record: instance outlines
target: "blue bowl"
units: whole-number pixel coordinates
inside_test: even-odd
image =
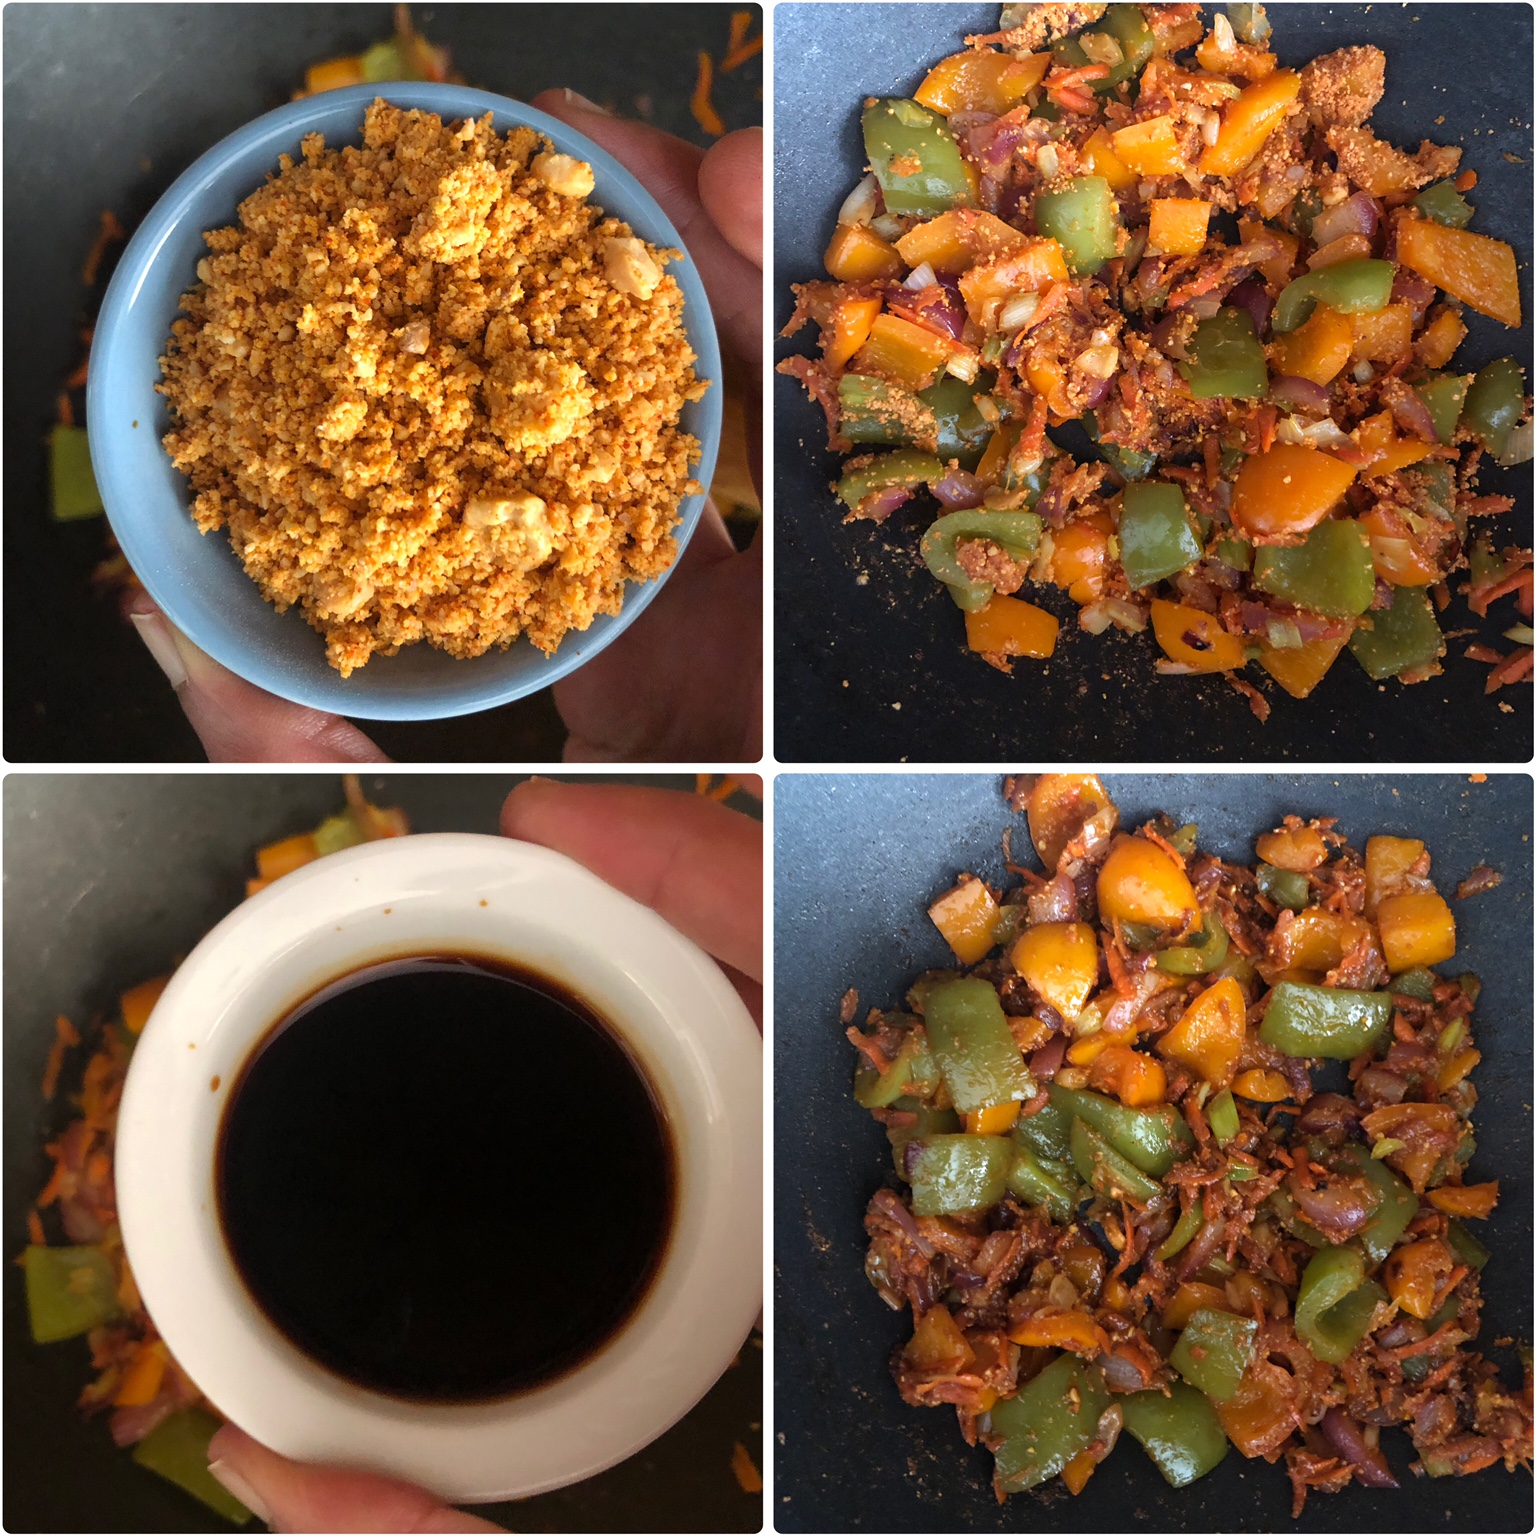
[[[525,639],[472,660],[458,660],[421,642],[390,657],[377,656],[345,680],[326,663],[323,641],[295,608],[280,616],[242,569],[223,532],[202,536],[191,519],[189,488],[160,443],[169,423],[158,367],[184,292],[194,284],[196,263],[206,252],[202,232],[234,223],[238,203],[261,186],[283,152],[298,157],[302,137],[318,130],[329,147],[360,143],[364,111],[380,95],[399,107],[426,109],[448,120],[493,113],[498,132],[524,124],[550,140],[556,149],[591,163],[596,185],[592,200],[655,246],[684,248],[677,231],[645,188],[609,154],[556,119],[499,95],[447,84],[395,83],[344,88],[290,103],[246,125],[200,157],[164,194],[128,243],[105,297],[93,341],[87,410],[92,461],[113,532],[151,596],[177,627],[232,672],[289,701],[365,719],[421,720],[461,715],[499,705],[546,687],[592,658],[639,616],[667,577],[629,586],[619,615],[598,617],[586,631],[571,631],[550,658]],[[702,400],[685,404],[681,423],[703,446],[694,475],[706,487],[712,476],[721,429],[723,383],[715,328],[703,285],[692,260],[671,267],[685,298],[684,318],[699,377],[712,383]],[[676,538],[681,549],[699,523],[704,496],[685,499]]]

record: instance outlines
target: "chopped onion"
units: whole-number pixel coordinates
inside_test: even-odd
[[[1119,352],[1117,347],[1110,345],[1095,345],[1088,348],[1076,358],[1077,365],[1085,372],[1099,379],[1106,380],[1113,375],[1118,365]]]
[[[1104,633],[1111,624],[1129,633],[1140,633],[1146,629],[1146,617],[1136,605],[1124,599],[1104,598],[1085,606],[1079,613],[1079,625],[1088,632],[1096,635]]]
[[[1380,216],[1377,204],[1368,192],[1358,191],[1317,216],[1312,226],[1311,239],[1319,249],[1342,237],[1353,234],[1371,238],[1376,232]]]
[[[1039,148],[1036,157],[1036,166],[1041,176],[1047,180],[1054,178],[1059,172],[1059,155],[1055,145],[1047,143]]]
[[[932,486],[933,495],[950,511],[974,508],[982,503],[985,490],[975,476],[956,467],[947,470],[943,477]]]
[[[883,239],[893,243],[904,234],[904,224],[900,217],[889,212],[870,219],[869,227]]]
[[[1355,381],[1362,384],[1371,382],[1375,375],[1374,368],[1369,361],[1361,360],[1352,370]]]
[[[1236,286],[1226,297],[1225,304],[1245,310],[1253,324],[1256,337],[1262,338],[1268,325],[1274,305],[1262,283],[1251,278]]]
[[[1330,419],[1325,419],[1320,421],[1306,423],[1301,426],[1302,440],[1311,446],[1324,449],[1331,449],[1343,446],[1354,447],[1353,440],[1348,437],[1337,424]]]
[[[1221,300],[1213,295],[1200,295],[1189,300],[1185,308],[1199,319],[1207,319],[1216,315],[1221,307]]]
[[[911,291],[918,291],[936,284],[937,276],[930,262],[924,261],[910,273],[903,283],[903,287]]]
[[[979,374],[981,359],[979,352],[969,348],[959,348],[951,355],[946,364],[946,373],[968,384],[975,382]]]
[[[1092,63],[1102,64],[1112,68],[1124,62],[1124,53],[1119,41],[1109,34],[1086,31],[1080,33],[1077,40],[1083,52]]]
[[[1236,41],[1230,21],[1224,13],[1217,13],[1213,19],[1212,36],[1216,51],[1223,54],[1235,53]]]
[[[1269,621],[1267,627],[1267,636],[1270,646],[1276,649],[1299,648],[1303,643],[1299,629],[1295,623],[1287,619],[1275,618]]]
[[[997,330],[1004,332],[1012,332],[1028,325],[1033,318],[1041,302],[1039,294],[1031,292],[1013,295],[1003,304],[997,319]]]
[[[1502,455],[1496,455],[1496,462],[1503,467],[1509,467],[1530,461],[1536,453],[1536,442],[1533,442],[1533,427],[1536,427],[1536,422],[1528,420],[1515,428],[1511,432]]]
[[[874,173],[868,173],[858,184],[841,205],[837,218],[838,223],[867,225],[874,218],[878,202],[878,183]]]
[[[1272,403],[1288,411],[1304,411],[1315,414],[1329,411],[1329,397],[1327,389],[1310,380],[1294,376],[1283,376],[1271,381],[1269,397]]]
[[[1522,624],[1513,626],[1504,632],[1504,637],[1515,643],[1528,646],[1536,646],[1536,632],[1530,625]]]
[[[1221,123],[1219,114],[1212,110],[1207,109],[1200,123],[1203,142],[1208,146],[1215,146],[1219,138]]]

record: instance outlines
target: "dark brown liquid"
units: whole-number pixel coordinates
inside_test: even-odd
[[[514,1394],[565,1373],[605,1343],[633,1313],[658,1266],[670,1229],[675,1178],[670,1133],[651,1085],[617,1036],[587,1004],[545,977],[480,957],[430,956],[374,964],[324,988],[276,1024],[242,1069],[224,1109],[215,1177],[221,1222],[234,1262],[254,1299],[294,1345],[341,1376],[372,1390],[416,1400],[473,1401]]]

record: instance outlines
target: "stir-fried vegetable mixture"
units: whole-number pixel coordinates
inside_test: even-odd
[[[160,974],[122,993],[117,1018],[100,1020],[86,1041],[67,1018],[59,1016],[43,1082],[44,1097],[53,1102],[63,1073],[80,1071],[78,1090],[67,1095],[73,1116],[45,1147],[55,1167],[28,1218],[30,1244],[17,1261],[24,1268],[32,1336],[39,1345],[87,1335],[94,1378],[82,1391],[78,1405],[88,1417],[110,1410],[110,1431],[115,1445],[133,1448],[134,1458],[239,1524],[253,1516],[207,1472],[207,1446],[222,1418],[171,1355],[139,1297],[118,1228],[113,1164],[118,1105],[134,1045],[171,976]],[[404,811],[370,805],[354,776],[346,777],[347,808],[309,832],[257,850],[257,877],[248,882],[248,895],[314,859],[353,845],[410,831]]]
[[[992,1449],[999,1498],[1060,1476],[1075,1495],[1128,1431],[1175,1487],[1205,1475],[1235,1446],[1246,1458],[1285,1459],[1298,1515],[1309,1490],[1399,1486],[1377,1439],[1383,1426],[1402,1425],[1418,1453],[1413,1471],[1435,1477],[1531,1462],[1531,1382],[1510,1393],[1491,1362],[1464,1347],[1479,1333],[1479,1272],[1490,1255],[1466,1224],[1494,1209],[1498,1180],[1471,1181],[1475,976],[1436,973],[1456,952],[1456,919],[1433,883],[1423,842],[1375,835],[1357,852],[1327,819],[1285,824],[1257,838],[1254,868],[1228,863],[1198,848],[1196,827],[1158,818],[1131,834],[1095,775],[1054,774],[1007,786],[1048,875],[1009,865],[1023,883],[1003,895],[969,874],[928,909],[962,968],[919,976],[902,1011],[872,1010],[862,1031],[843,1012],[860,1059],[854,1097],[887,1127],[900,1186],[876,1192],[866,1212],[868,1278],[889,1306],[913,1310],[913,1335],[892,1360],[899,1392],[913,1406],[954,1405],[965,1441]],[[1318,1091],[1312,1073],[1333,1060],[1341,1091]],[[1490,889],[1498,875],[1481,866],[1457,894]]]
[[[1254,661],[1293,697],[1308,696],[1346,647],[1371,678],[1419,682],[1440,671],[1451,574],[1467,569],[1474,613],[1507,592],[1531,618],[1531,554],[1475,529],[1512,500],[1476,492],[1478,462],[1530,460],[1533,430],[1521,367],[1508,357],[1472,373],[1455,366],[1467,307],[1512,328],[1522,321],[1514,250],[1469,228],[1476,171],[1460,170],[1461,149],[1424,143],[1411,155],[1377,139],[1366,122],[1384,90],[1385,55],[1374,46],[1345,47],[1294,70],[1278,66],[1262,5],[1228,5],[1205,25],[1199,4],[1005,5],[1000,28],[935,64],[910,98],[867,99],[861,120],[869,172],[843,203],[824,261],[831,280],[802,283],[786,336],[815,321],[822,352],[781,362],[826,412],[831,449],[852,454],[835,489],[849,519],[882,522],[924,490],[939,504],[920,539],[921,558],[964,613],[969,647],[1006,672],[1015,658],[1052,655],[1058,618],[1015,595],[1031,581],[1067,590],[1088,632],[1153,630],[1164,674],[1225,673],[1265,719],[1269,701],[1239,674]],[[1468,654],[1494,663],[1487,690],[1532,674],[1531,626],[1517,623],[1508,655],[1478,644]],[[1072,453],[1046,433],[1071,422],[1087,432]]]

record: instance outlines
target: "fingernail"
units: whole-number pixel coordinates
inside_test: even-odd
[[[250,1510],[255,1517],[269,1526],[273,1524],[271,1512],[259,1495],[243,1477],[227,1462],[221,1459],[208,1463],[209,1474],[232,1495]]]
[[[614,114],[607,108],[596,103],[570,88],[564,88],[564,94],[568,105],[587,111],[610,117]]]
[[[131,618],[138,635],[175,690],[179,690],[189,681],[189,674],[177,647],[175,636],[167,620],[160,613],[133,613]]]

